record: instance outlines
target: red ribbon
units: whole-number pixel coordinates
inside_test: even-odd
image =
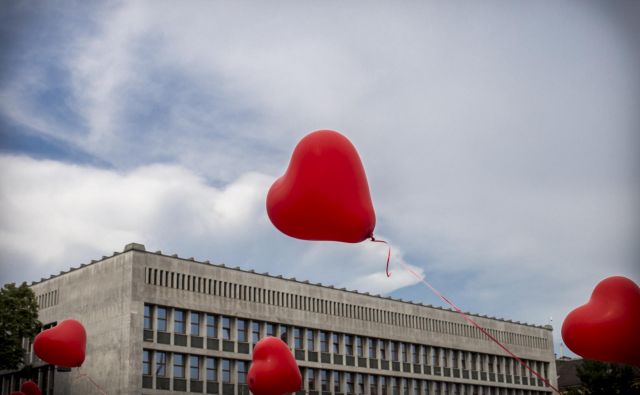
[[[99,385],[93,380],[91,376],[85,373],[81,373],[79,367],[78,369],[78,376],[73,379],[73,381],[75,381],[82,378],[86,378],[104,395],[108,395],[106,391]]]
[[[424,277],[415,272],[407,265],[403,261],[399,261],[405,270],[411,274],[430,289],[447,303],[467,321],[477,328],[512,357],[533,374],[544,382],[547,386],[551,388],[559,394],[561,394],[561,392],[539,373],[533,369],[505,346],[498,340],[466,314],[452,302],[425,280]]]
[[[373,242],[377,242],[386,244],[388,248],[388,251],[386,263],[386,274],[388,278],[389,276],[390,278],[391,274],[389,271],[389,266],[391,250],[389,243],[383,240],[378,240],[373,236],[371,236],[371,241]]]

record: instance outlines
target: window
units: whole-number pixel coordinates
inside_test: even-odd
[[[244,361],[236,361],[237,379],[238,384],[245,384],[248,382],[246,381],[247,369],[246,370],[247,363]]]
[[[410,347],[410,349],[412,361],[414,364],[418,364],[419,362],[419,357],[418,348],[415,344],[411,344]]]
[[[269,336],[275,336],[275,331],[274,324],[270,323],[267,323],[266,326],[266,335]]]
[[[173,374],[174,378],[185,378],[185,358],[183,354],[173,354]]]
[[[143,375],[151,375],[151,352],[148,350],[143,350]]]
[[[368,380],[370,388],[370,393],[373,394],[377,394],[378,392],[377,387],[377,383],[376,376],[372,375],[368,375]]]
[[[175,310],[174,313],[174,331],[175,333],[184,334],[185,332],[185,312],[182,310]]]
[[[331,390],[329,390],[328,371],[323,369],[324,370],[320,370],[320,376],[321,390],[327,392]]]
[[[407,361],[408,363],[407,354],[407,345],[404,343],[400,343],[400,347],[402,362],[406,363]]]
[[[280,339],[284,342],[288,344],[288,327],[285,325],[280,325]]]
[[[352,373],[346,372],[344,374],[345,378],[345,382],[347,393],[353,393],[354,386],[353,385],[353,378]]]
[[[199,356],[191,355],[190,358],[190,379],[193,380],[200,380],[200,362],[201,358]]]
[[[297,349],[302,349],[302,332],[301,328],[295,327],[294,330],[294,348]]]
[[[359,357],[363,357],[363,338],[359,336],[356,336],[355,338],[356,344],[356,348],[357,356]]]
[[[312,351],[314,350],[314,345],[313,332],[311,329],[307,329],[306,334],[307,332],[307,350]]]
[[[206,360],[206,377],[207,381],[217,381],[217,372],[216,359],[212,357],[207,357]]]
[[[376,358],[377,339],[371,339],[370,337],[369,342],[369,358]]]
[[[237,341],[242,342],[247,342],[247,337],[246,324],[247,326],[246,320],[238,319],[237,318],[236,325],[237,337]]]
[[[333,378],[333,382],[334,390],[335,393],[339,393],[341,388],[340,387],[340,372],[336,371],[335,370],[332,374]]]
[[[213,338],[217,337],[216,318],[216,316],[214,315],[207,314],[206,317],[206,325],[207,337],[209,337]]]
[[[260,323],[255,321],[253,321],[252,324],[252,341],[254,344],[258,342],[260,338]]]
[[[164,307],[157,307],[157,327],[158,331],[166,332],[167,328],[167,309]]]
[[[155,353],[156,357],[156,376],[159,377],[165,377],[166,375],[166,353],[164,352],[157,352]]]
[[[309,368],[307,368],[307,375],[308,389],[312,391],[316,389],[315,380],[315,373],[313,369]]]
[[[384,376],[380,376],[380,381],[381,391],[383,395],[386,395],[387,393],[386,377]]]
[[[152,306],[145,303],[144,308],[144,329],[147,330],[152,330]]]
[[[448,351],[447,349],[443,349],[441,353],[442,362],[441,360],[441,362],[443,367],[448,367]]]
[[[409,390],[408,383],[407,379],[403,378],[401,379],[403,391],[404,395],[409,395]],[[446,392],[444,393],[448,395],[448,393]]]
[[[493,355],[490,355],[489,358],[489,372],[492,373],[494,372],[494,366],[495,360]]]
[[[399,395],[398,380],[396,377],[391,377],[391,383],[392,395]],[[437,394],[438,394],[438,392],[434,392]]]
[[[222,382],[225,383],[230,383],[231,381],[231,365],[230,360],[226,359],[222,359]]]
[[[320,344],[320,351],[326,353],[329,351],[328,346],[328,336],[327,332],[323,331],[321,331],[319,332]]]
[[[390,342],[390,346],[392,361],[397,362],[398,360],[398,353],[397,346],[396,342],[392,341]]]
[[[338,354],[340,353],[339,348],[339,337],[337,333],[332,333],[332,351],[334,354]]]
[[[363,375],[359,373],[356,374],[357,392],[359,394],[365,394],[364,379]]]
[[[346,355],[351,356],[353,356],[353,349],[352,336],[350,335],[344,335],[345,349],[345,351]]]
[[[381,339],[379,342],[380,346],[380,358],[384,360],[388,359],[387,358],[386,350],[385,341]]]
[[[230,318],[228,317],[224,317],[223,315],[222,320],[222,331],[223,339],[226,340],[230,340],[231,338]]]
[[[190,334],[193,336],[199,336],[200,334],[200,313],[195,312],[191,312],[190,317]]]
[[[452,367],[454,368],[458,368],[458,354],[457,350],[452,350],[451,355],[452,353]]]

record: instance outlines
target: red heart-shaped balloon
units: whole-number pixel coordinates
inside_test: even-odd
[[[286,393],[293,393],[301,388],[302,378],[299,369],[292,353],[285,342],[275,337],[265,337],[258,342],[253,351],[253,360],[248,373],[249,390],[255,395],[282,395]]]
[[[640,288],[630,279],[620,276],[614,276],[602,280],[595,288],[588,303],[577,308],[570,312],[565,319],[562,326],[562,337],[565,344],[575,353],[585,358],[603,361],[640,365]]]
[[[86,332],[82,324],[75,320],[65,320],[56,326],[39,333],[34,340],[34,351],[39,358],[51,364],[63,367],[76,367],[81,366],[85,359],[86,337]]]
[[[36,383],[30,380],[23,383],[22,384],[20,388],[20,391],[26,395],[41,395],[41,391]]]
[[[267,212],[273,224],[282,232],[292,237],[307,240],[326,240],[356,243],[372,237],[376,220],[365,172],[359,156],[355,148],[347,138],[337,132],[329,130],[319,130],[306,135],[296,146],[287,169],[283,176],[276,180],[269,190],[267,198]]]

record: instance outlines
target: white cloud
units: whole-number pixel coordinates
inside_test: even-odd
[[[376,272],[384,274],[385,249],[383,245],[302,242],[291,239],[275,231],[266,216],[265,195],[274,177],[256,173],[247,173],[221,188],[208,185],[205,180],[182,167],[174,165],[150,165],[124,172],[33,159],[28,157],[1,155],[0,210],[4,219],[0,228],[0,249],[3,262],[12,262],[2,267],[3,280],[31,280],[69,268],[113,250],[119,250],[128,242],[143,242],[150,248],[178,249],[182,254],[210,260],[305,279],[377,293],[387,293],[413,283],[400,274],[387,281],[377,277]],[[394,259],[402,259],[399,253]]]

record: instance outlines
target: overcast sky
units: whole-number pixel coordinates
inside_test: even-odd
[[[0,282],[33,281],[121,250],[131,241],[162,252],[440,305],[441,301],[398,266],[400,260],[420,270],[429,281],[466,311],[540,324],[559,326],[567,313],[587,300],[595,284],[609,275],[624,275],[640,283],[640,29],[640,2],[576,1],[491,2],[203,2],[2,2],[0,15]],[[279,233],[266,217],[265,198],[269,186],[286,169],[293,146],[308,132],[325,128],[342,131],[357,147],[366,169],[378,221],[375,234],[393,244],[392,278],[384,277],[385,246],[374,243],[349,244],[298,241]]]

